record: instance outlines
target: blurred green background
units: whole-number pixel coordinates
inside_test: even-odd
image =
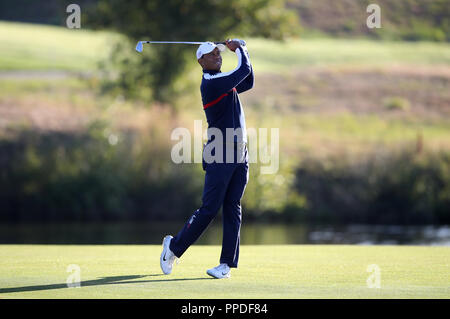
[[[0,219],[3,229],[0,242],[68,242],[67,234],[82,236],[75,229],[91,227],[93,233],[101,233],[102,225],[111,230],[111,234],[90,239],[86,242],[160,242],[160,231],[177,229],[201,203],[204,175],[200,164],[174,164],[169,154],[174,143],[169,137],[175,127],[186,127],[193,133],[195,120],[202,120],[204,130],[206,123],[199,91],[201,71],[195,60],[195,46],[146,46],[142,55],[134,51],[136,41],[144,39],[198,41],[239,37],[246,39],[256,78],[254,89],[241,95],[249,128],[280,128],[280,168],[276,175],[260,175],[260,163],[250,164],[250,179],[242,202],[244,227],[248,227],[250,234],[242,237],[250,243],[284,243],[295,237],[295,242],[365,242],[382,242],[394,238],[400,243],[410,243],[434,233],[449,242],[450,206],[450,1],[378,0],[381,10],[381,29],[368,29],[366,25],[368,1],[350,0],[228,1],[221,4],[215,1],[77,1],[81,8],[81,29],[67,29],[65,8],[71,1],[0,1]],[[224,71],[234,69],[236,61],[232,53],[224,52]],[[208,242],[221,240],[219,214],[212,226],[215,230]],[[69,229],[65,236],[57,238],[58,229]],[[352,236],[356,233],[375,234],[371,238]],[[380,225],[388,228],[386,237],[380,236]],[[256,233],[267,235],[262,239],[252,239]],[[41,237],[43,231],[56,236]],[[149,227],[135,228],[133,222]],[[129,237],[114,236],[129,232]]]

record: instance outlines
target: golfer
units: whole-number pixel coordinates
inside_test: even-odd
[[[163,249],[160,259],[161,268],[164,274],[170,274],[175,260],[181,257],[186,250],[197,240],[217,214],[220,208],[223,207],[223,233],[222,248],[219,266],[207,270],[207,274],[218,279],[231,277],[230,268],[237,268],[239,255],[241,216],[241,207],[240,202],[248,181],[248,162],[247,137],[244,112],[241,105],[238,94],[253,88],[254,76],[248,53],[244,42],[239,40],[226,40],[226,46],[237,55],[238,65],[232,72],[221,72],[222,58],[220,52],[224,50],[225,46],[208,42],[201,44],[196,53],[197,59],[203,70],[203,76],[201,86],[202,101],[208,124],[208,140],[203,149],[203,168],[206,172],[201,207],[197,209],[175,237],[168,235],[163,238]]]

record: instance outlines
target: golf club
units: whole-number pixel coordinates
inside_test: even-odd
[[[200,45],[206,42],[206,41],[200,42],[196,42],[176,41],[139,41],[136,46],[136,51],[138,52],[142,52],[143,50],[143,44],[185,44]],[[215,42],[213,43],[218,44],[224,45],[227,43],[224,41],[222,42]],[[239,40],[241,43],[241,45],[245,45],[245,41],[243,40]]]

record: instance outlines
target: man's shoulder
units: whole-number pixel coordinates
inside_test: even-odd
[[[202,80],[206,80],[207,82],[211,80],[217,79],[224,78],[233,73],[233,71],[228,71],[230,72],[224,72],[210,73],[204,73],[202,79]]]
[[[202,88],[214,87],[215,85],[215,81],[211,81],[215,78],[212,78],[208,73],[204,73],[202,77],[201,85],[201,89]]]

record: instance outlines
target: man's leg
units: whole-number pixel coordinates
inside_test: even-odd
[[[220,263],[226,263],[231,268],[236,268],[238,264],[240,239],[240,229],[242,217],[241,214],[241,204],[240,202],[245,190],[248,180],[248,163],[241,163],[238,164],[231,179],[224,199],[223,208],[223,235],[222,250],[220,259]]]
[[[205,177],[205,182],[202,199],[202,205],[200,209],[196,210],[176,236],[171,240],[170,249],[178,258],[197,240],[207,227],[215,216],[222,205],[230,179],[233,174],[234,166],[217,163],[212,164],[208,164]]]

